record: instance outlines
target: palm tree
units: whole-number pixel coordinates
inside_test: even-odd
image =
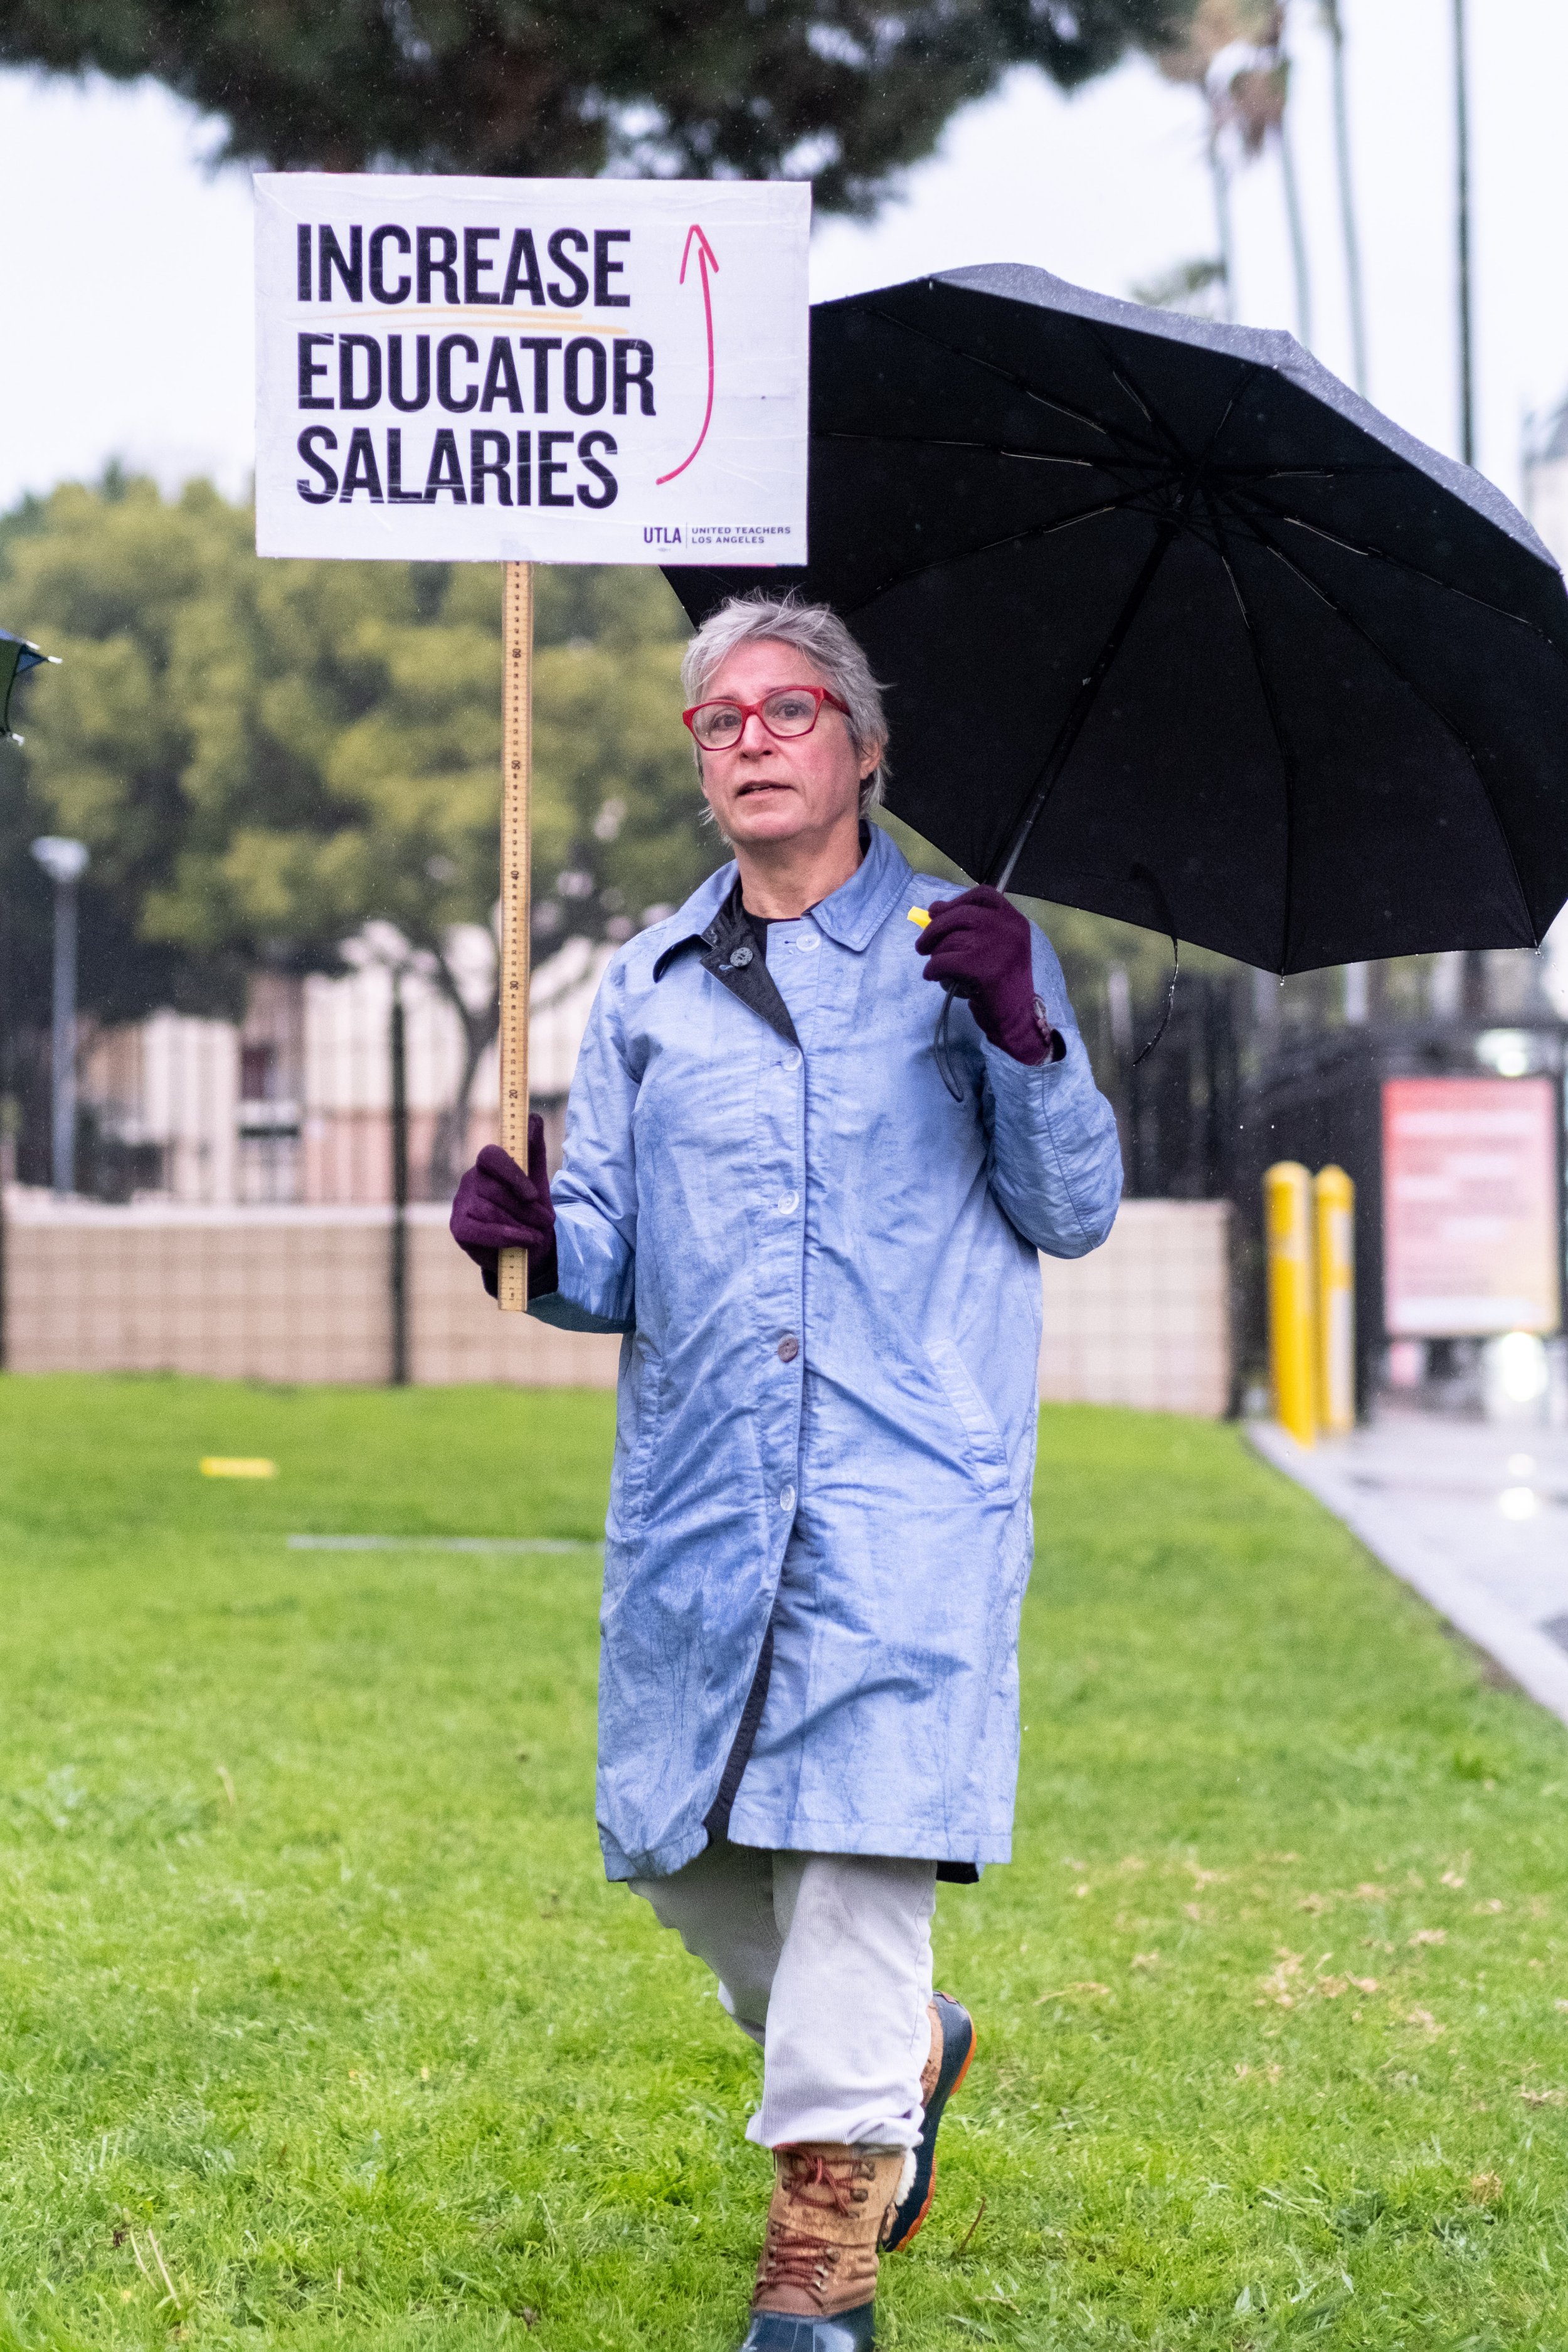
[[[1195,85],[1205,97],[1208,120],[1207,150],[1215,196],[1217,236],[1226,290],[1226,316],[1234,316],[1229,187],[1232,152],[1238,150],[1243,160],[1257,159],[1272,136],[1279,147],[1294,274],[1298,337],[1310,346],[1312,331],[1310,268],[1300,197],[1287,117],[1290,64],[1284,47],[1286,11],[1279,0],[1200,0],[1184,43],[1158,56],[1159,69],[1169,79]]]
[[[1470,211],[1467,41],[1465,0],[1453,0],[1457,170],[1457,241],[1461,455],[1467,467],[1475,464],[1475,437],[1470,263]]]
[[[1352,182],[1344,29],[1340,0],[1321,0],[1321,16],[1331,44],[1333,107],[1338,185],[1348,305],[1350,313],[1354,386],[1363,396],[1369,388],[1365,311],[1358,227]]]

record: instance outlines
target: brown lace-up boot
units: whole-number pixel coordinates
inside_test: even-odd
[[[879,2235],[897,2192],[904,2163],[902,2152],[875,2153],[846,2144],[809,2143],[775,2151],[775,2182],[752,2303],[752,2321],[742,2352],[871,2352]]]

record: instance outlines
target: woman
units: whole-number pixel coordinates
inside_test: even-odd
[[[622,947],[604,975],[571,1090],[563,1163],[552,1189],[535,1120],[527,1176],[492,1146],[462,1181],[451,1225],[492,1286],[500,1247],[529,1249],[531,1312],[564,1328],[624,1333],[602,1616],[599,1817],[605,1862],[717,1974],[722,2005],[764,2053],[763,2102],[747,2132],[776,2156],[747,2352],[860,2352],[871,2344],[879,2250],[909,2242],[931,2200],[937,2123],[974,2046],[967,2011],[932,1990],[930,1934],[936,1884],[1008,1859],[1017,1753],[1016,1628],[1030,1559],[1042,1252],[1077,1257],[1106,1238],[1121,1193],[1115,1123],[1094,1084],[1050,945],[995,891],[948,898],[866,819],[881,789],[888,725],[864,653],[829,609],[762,598],[728,603],[692,638],[683,668],[700,784],[733,856],[672,916]],[[925,982],[955,985],[946,1073],[931,1049],[940,995]]]

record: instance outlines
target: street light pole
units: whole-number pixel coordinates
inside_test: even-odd
[[[59,836],[45,836],[32,842],[31,854],[50,877],[55,889],[52,1029],[52,1186],[57,1197],[68,1197],[75,1192],[77,924],[77,886],[89,858],[85,844]]]

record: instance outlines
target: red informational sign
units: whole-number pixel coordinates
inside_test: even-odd
[[[1552,1334],[1562,1320],[1555,1087],[1550,1078],[1447,1077],[1387,1079],[1383,1087],[1384,1325],[1390,1336],[1481,1336],[1516,1329]]]

